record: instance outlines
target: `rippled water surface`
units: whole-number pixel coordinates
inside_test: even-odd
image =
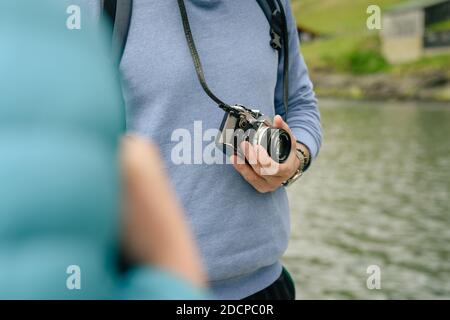
[[[450,298],[450,106],[436,104],[352,102],[320,101],[324,134],[324,142],[320,155],[310,172],[289,189],[292,213],[292,238],[284,261],[297,282],[297,299],[339,299],[354,298],[365,299]],[[367,269],[371,265],[378,265],[381,270],[381,290],[369,290],[366,285]]]

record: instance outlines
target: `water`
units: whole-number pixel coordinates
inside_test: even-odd
[[[309,172],[289,190],[292,212],[292,238],[284,260],[296,282],[298,299],[413,299],[450,298],[450,106],[436,104],[343,102],[321,101],[322,122],[324,129],[324,143],[319,157]],[[369,290],[366,285],[367,269],[371,265],[379,265],[381,272],[381,290]]]

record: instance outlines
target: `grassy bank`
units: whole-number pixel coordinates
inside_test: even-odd
[[[428,57],[406,64],[392,65],[387,62],[381,53],[381,45],[378,30],[371,31],[366,28],[366,20],[368,16],[366,12],[368,5],[375,4],[381,6],[382,12],[395,5],[406,1],[404,0],[379,0],[375,1],[367,0],[292,0],[293,9],[299,24],[322,34],[322,38],[312,42],[302,44],[302,50],[313,77],[315,73],[335,74],[356,76],[361,75],[365,76],[379,73],[400,75],[406,77],[414,77],[450,69],[450,55],[444,55]],[[448,21],[432,27],[439,30],[447,27]],[[450,70],[448,74],[450,78]]]

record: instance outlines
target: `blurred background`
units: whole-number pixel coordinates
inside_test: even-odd
[[[297,282],[297,298],[346,299],[411,299],[450,298],[450,0],[411,0],[292,0],[304,54],[319,98],[324,132],[324,143],[319,157],[310,171],[296,184],[289,189],[292,211],[292,239],[284,262]],[[367,268],[375,264],[381,269],[381,289],[368,290],[366,283],[368,277]],[[368,5],[377,5],[381,10],[381,29],[369,30],[366,21],[374,12],[367,13]]]

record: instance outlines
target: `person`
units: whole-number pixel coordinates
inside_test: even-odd
[[[290,277],[280,261],[287,247],[290,232],[288,199],[283,183],[305,169],[317,157],[321,143],[320,113],[304,59],[300,53],[296,23],[289,0],[281,1],[287,20],[289,51],[289,110],[286,121],[281,118],[286,115],[283,106],[283,59],[278,60],[278,52],[269,45],[270,40],[269,23],[256,0],[231,1],[219,0],[184,0],[195,42],[210,89],[225,102],[253,107],[274,119],[274,126],[289,131],[293,143],[288,159],[273,172],[266,174],[263,169],[272,165],[272,161],[262,149],[243,143],[247,163],[231,158],[232,165],[227,161],[213,161],[221,151],[214,148],[214,137],[225,113],[205,94],[198,80],[186,41],[177,1],[158,1],[134,0],[128,37],[120,64],[122,83],[127,112],[127,130],[153,140],[160,148],[164,162],[200,248],[201,255],[207,269],[210,287],[218,299],[264,298],[273,299],[295,299],[295,289]],[[95,1],[84,0],[80,3],[94,15],[100,15],[102,5]]]
[[[0,98],[0,227],[0,299],[198,299],[207,297],[205,278],[192,236],[184,220],[183,213],[165,174],[157,149],[152,143],[137,136],[124,135],[125,115],[117,71],[110,62],[103,28],[87,28],[76,32],[68,30],[63,23],[67,4],[63,1],[42,0],[37,2],[16,0],[0,2],[0,35],[5,45],[0,53],[0,85],[3,89]],[[119,269],[119,253],[129,266],[123,270]]]

